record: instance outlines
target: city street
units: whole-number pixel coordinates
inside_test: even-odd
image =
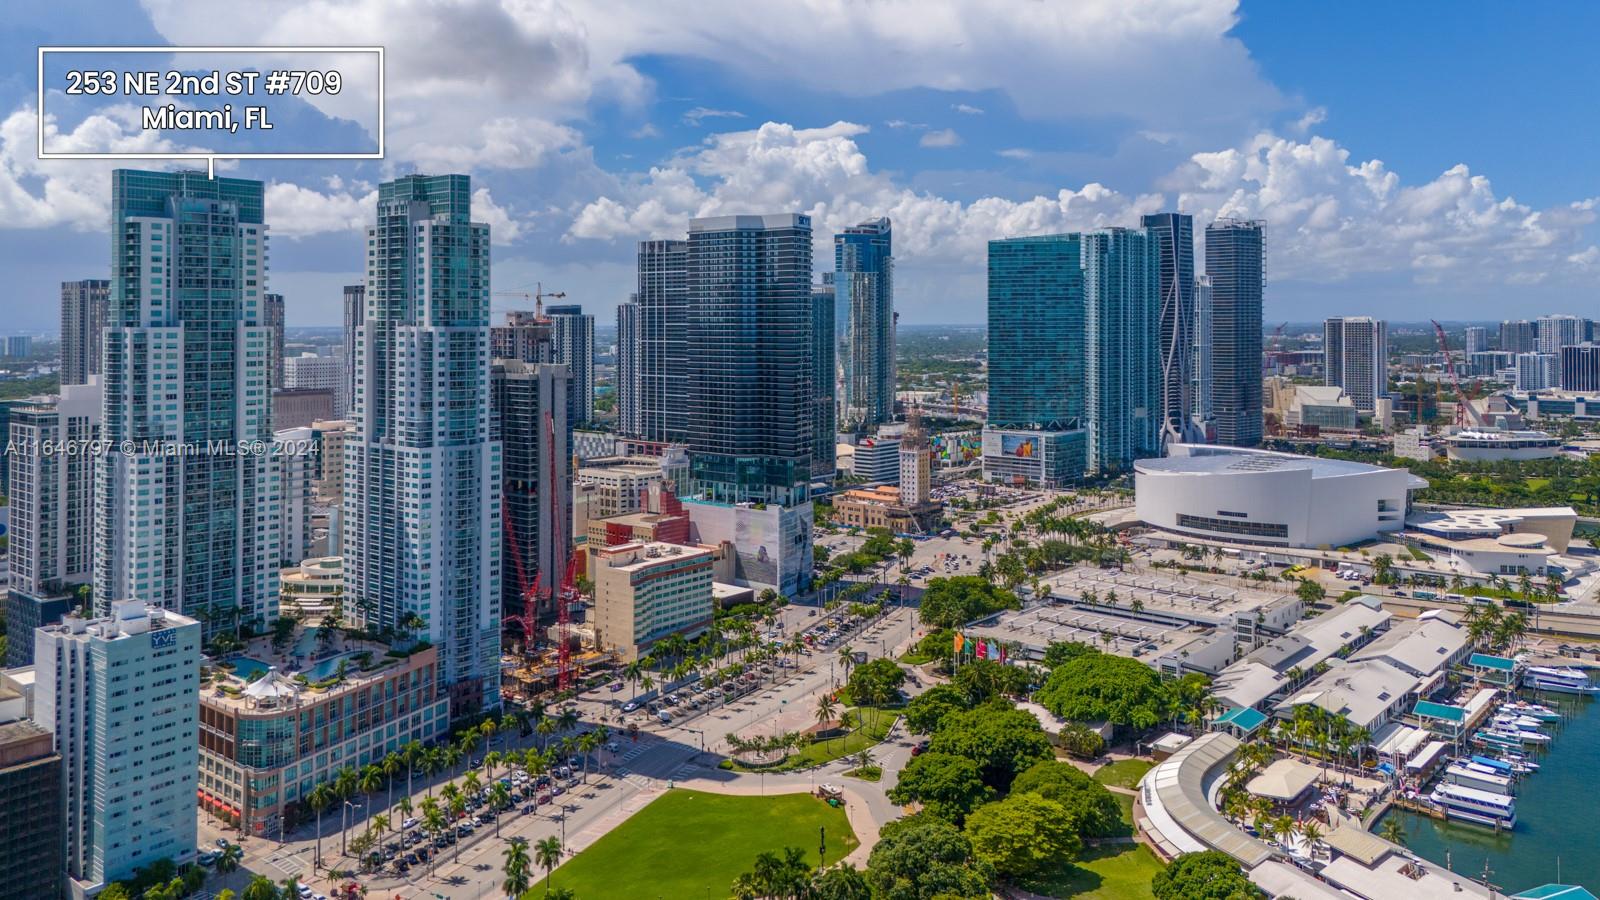
[[[838,651],[846,645],[873,658],[900,653],[919,635],[913,608],[894,608],[877,621],[829,649],[801,654],[799,669],[774,668],[774,680],[743,697],[665,724],[645,715],[622,716],[612,704],[627,695],[602,687],[582,694],[576,704],[582,718],[580,730],[605,723],[621,749],[616,753],[600,751],[600,769],[556,799],[563,805],[539,806],[535,814],[522,814],[523,803],[501,815],[498,839],[491,823],[443,850],[434,873],[419,865],[402,877],[387,871],[354,879],[368,888],[371,896],[471,898],[500,897],[502,853],[511,838],[520,836],[532,843],[551,835],[561,838],[570,855],[580,852],[665,791],[679,786],[715,792],[751,794],[808,791],[825,781],[845,788],[847,811],[862,843],[862,861],[875,839],[877,827],[900,814],[883,794],[909,756],[911,743],[898,726],[873,754],[886,773],[879,784],[864,783],[841,775],[854,764],[842,759],[810,771],[778,775],[742,774],[717,769],[726,734],[800,730],[815,724],[815,699],[845,679]],[[324,870],[311,874],[316,842],[310,824],[289,833],[286,843],[255,836],[244,840],[245,857],[238,872],[212,877],[208,890],[241,889],[257,872],[279,881],[292,874],[321,894],[351,880],[332,881]],[[323,816],[322,854],[325,865],[352,870],[356,860],[339,856],[339,814],[331,807]],[[795,603],[781,612],[779,629],[786,635],[818,623],[811,607]],[[233,829],[221,830],[202,813],[199,832],[200,844],[210,845],[219,837],[238,840]],[[347,839],[363,832],[366,809],[351,810]],[[511,736],[512,747],[534,746],[538,738]],[[417,778],[414,805],[428,794],[423,779]],[[625,726],[630,719],[639,723],[637,740],[629,740]],[[906,691],[914,695],[924,687],[918,680],[907,680]],[[494,747],[502,749],[505,740],[497,736]],[[434,779],[435,797],[443,777]],[[375,796],[386,803],[386,791]]]

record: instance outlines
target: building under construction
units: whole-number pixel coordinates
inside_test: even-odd
[[[503,537],[501,606],[509,643],[528,648],[530,636],[539,634],[538,622],[555,619],[554,598],[561,582],[564,564],[561,536],[572,522],[570,493],[571,473],[567,436],[567,393],[570,373],[565,365],[496,358],[492,367],[493,436],[502,446]]]

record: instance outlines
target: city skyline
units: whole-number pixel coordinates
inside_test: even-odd
[[[1512,38],[1538,30],[1541,18],[1482,5],[1461,18],[1483,26],[1440,33],[1408,78],[1403,61],[1374,58],[1370,40],[1329,10],[1269,16],[1256,3],[1202,2],[1193,16],[1175,16],[1154,1],[1116,25],[1094,14],[988,36],[958,7],[947,22],[897,30],[850,10],[817,27],[840,38],[819,67],[748,49],[726,57],[712,37],[741,18],[707,15],[701,35],[643,8],[634,23],[601,42],[593,7],[573,6],[569,19],[527,21],[490,3],[475,6],[545,84],[508,116],[496,94],[516,79],[482,66],[492,53],[422,54],[413,34],[456,40],[423,10],[385,10],[359,38],[388,45],[392,80],[427,77],[437,90],[394,96],[388,159],[380,163],[238,162],[228,174],[267,180],[278,224],[273,292],[285,295],[291,324],[337,325],[339,288],[357,279],[363,214],[379,181],[412,171],[456,171],[474,176],[478,206],[496,230],[495,282],[505,290],[552,283],[604,323],[632,290],[634,245],[677,221],[708,214],[794,212],[813,216],[819,263],[834,232],[877,215],[895,218],[899,312],[905,325],[981,322],[983,247],[987,239],[1138,224],[1141,214],[1175,210],[1195,216],[1197,259],[1204,225],[1219,215],[1266,220],[1279,237],[1268,249],[1267,319],[1320,321],[1357,293],[1375,307],[1488,317],[1508,292],[1534,306],[1583,313],[1587,282],[1600,256],[1581,164],[1535,161],[1537,141],[1500,142],[1492,132],[1537,134],[1553,125],[1550,104],[1521,83],[1484,88],[1482,76],[1439,78],[1449,54],[1482,50],[1482,33],[1500,35],[1494,51],[1535,70],[1554,64]],[[39,163],[31,159],[33,75],[20,69],[0,85],[0,121],[6,122],[0,177],[14,188],[0,208],[8,268],[23,296],[51,297],[62,281],[102,277],[107,164]],[[134,7],[88,15],[40,14],[33,43],[229,43],[228,17],[187,16],[180,3],[148,12]],[[887,51],[910,56],[947,42],[961,47],[955,82],[917,65],[857,79],[857,42],[869,35]],[[125,127],[85,104],[51,106],[52,128],[64,138]],[[294,125],[319,138],[361,130],[359,124],[308,105]],[[306,8],[288,3],[270,12],[250,11],[261,33],[297,22]],[[806,31],[780,17],[754,25],[780,49]],[[1153,74],[1177,47],[1193,77],[1179,88]],[[1408,117],[1380,116],[1361,96],[1379,86]],[[50,329],[50,310],[23,303],[16,327]],[[1086,87],[1067,96],[1043,96],[1036,85],[1068,80]],[[1088,45],[1082,59],[1065,60],[1050,47]],[[1491,131],[1461,127],[1488,114],[1499,118]],[[1386,10],[1403,25],[1419,12]],[[1326,46],[1305,46],[1314,31]]]

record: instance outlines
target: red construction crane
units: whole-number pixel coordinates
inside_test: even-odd
[[[1477,412],[1471,402],[1476,399],[1476,388],[1470,392],[1463,386],[1452,358],[1445,331],[1437,321],[1432,321],[1441,353],[1444,357],[1446,370],[1449,375],[1457,397],[1454,420],[1454,424],[1459,427],[1466,427],[1470,424],[1479,424]]]
[[[552,558],[560,569],[555,602],[557,617],[558,661],[557,691],[564,691],[571,687],[574,676],[571,649],[571,606],[580,598],[575,585],[575,560],[569,559],[565,539],[571,522],[559,510],[555,510],[552,516],[554,527]],[[558,472],[553,411],[546,410],[545,419],[549,476],[544,497],[552,502],[558,495]]]

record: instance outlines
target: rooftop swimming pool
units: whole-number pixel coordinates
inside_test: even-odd
[[[322,681],[333,676],[337,672],[341,661],[348,660],[347,672],[354,673],[360,668],[355,658],[361,654],[360,650],[338,654],[318,662],[303,670],[304,677],[313,682]]]
[[[237,677],[247,681],[258,675],[266,673],[270,667],[269,663],[250,657],[235,657],[229,661],[233,666],[233,674]]]

